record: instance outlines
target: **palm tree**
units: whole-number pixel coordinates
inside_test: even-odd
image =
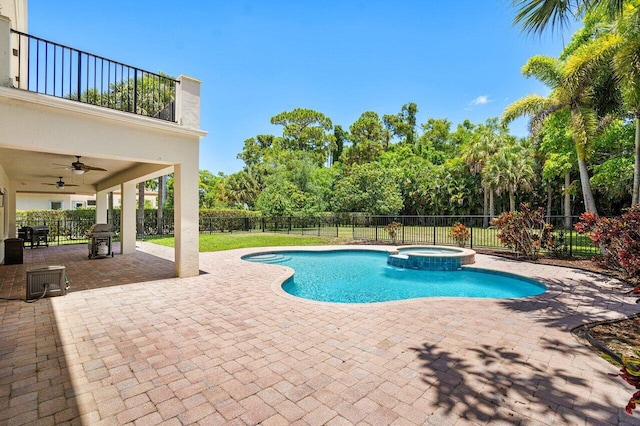
[[[540,33],[550,24],[552,28],[560,24],[566,24],[571,16],[577,18],[590,12],[604,11],[599,17],[613,24],[605,34],[611,36],[611,30],[615,31],[614,35],[618,35],[615,58],[613,63],[620,81],[625,104],[630,117],[633,121],[636,129],[634,155],[635,159],[632,198],[632,204],[640,203],[640,8],[637,0],[511,0],[517,11],[514,22],[521,25],[526,32]]]
[[[640,6],[636,0],[625,5],[624,11],[616,23],[616,27],[619,38],[614,60],[614,67],[619,78],[624,102],[626,108],[635,125],[634,175],[632,195],[632,205],[640,203]]]
[[[515,199],[515,195],[519,189],[530,190],[536,174],[534,168],[533,152],[530,148],[526,147],[520,143],[512,142],[503,147],[494,155],[488,158],[483,179],[483,186],[495,189],[496,193],[500,194],[506,191],[509,195],[509,205],[510,211],[515,211],[516,206]]]
[[[224,189],[225,195],[229,204],[252,208],[260,193],[260,184],[256,176],[249,171],[241,171],[228,176],[227,177],[224,183]]]
[[[474,133],[469,143],[462,147],[462,159],[470,168],[471,173],[483,175],[483,172],[489,158],[496,153],[498,147],[504,143],[502,137],[504,133],[499,131],[498,127],[498,123],[488,120],[486,125],[480,126]],[[489,206],[488,204],[489,198],[493,198],[493,193],[489,194],[490,190],[485,181],[486,180],[482,180],[483,194],[483,227],[488,227],[489,223]],[[492,210],[491,215],[494,215]]]
[[[550,87],[552,91],[548,97],[529,95],[517,100],[506,108],[502,117],[503,122],[508,123],[521,116],[531,116],[530,128],[533,135],[537,135],[547,117],[553,113],[565,110],[570,113],[572,134],[575,146],[585,207],[586,211],[598,214],[590,183],[590,177],[586,162],[593,138],[599,129],[599,122],[593,99],[593,84],[595,78],[612,55],[615,41],[612,37],[597,41],[593,40],[580,45],[564,62],[545,56],[533,56],[523,68],[523,74],[528,77],[533,76]]]
[[[602,10],[610,17],[615,17],[621,15],[626,0],[512,0],[512,4],[516,10],[516,15],[514,19],[514,24],[520,24],[524,31],[536,34],[540,34],[550,25],[552,29],[556,29],[560,26],[566,26],[571,19],[578,19],[589,11]]]

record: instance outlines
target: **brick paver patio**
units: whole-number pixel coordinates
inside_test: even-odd
[[[606,375],[617,370],[578,342],[569,334],[572,328],[585,322],[622,317],[639,309],[618,295],[616,281],[585,272],[477,255],[477,266],[518,273],[541,280],[550,288],[544,296],[513,300],[427,299],[364,305],[338,305],[300,300],[284,294],[278,286],[291,272],[282,266],[243,262],[239,256],[261,250],[249,249],[201,254],[201,276],[187,279],[173,279],[172,250],[142,242],[136,255],[87,260],[85,246],[43,248],[25,251],[25,265],[0,266],[0,297],[24,297],[24,268],[40,264],[64,264],[73,285],[68,295],[30,303],[0,300],[0,424],[169,425],[194,424],[312,424],[499,424],[546,425],[639,424],[640,418],[628,416],[622,409],[633,390],[619,379]]]

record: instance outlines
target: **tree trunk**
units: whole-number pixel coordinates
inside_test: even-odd
[[[590,183],[590,178],[586,163],[584,158],[580,158],[580,155],[578,155],[578,162],[580,174],[580,178],[586,212],[593,213],[597,216],[598,214]]]
[[[489,207],[490,217],[492,220],[495,216],[494,194],[494,191],[491,189],[489,192]]]
[[[572,225],[571,214],[571,196],[569,190],[571,183],[571,179],[570,174],[568,171],[565,175],[564,198],[564,222],[565,220],[564,228],[567,230],[571,229]]]
[[[635,128],[635,152],[634,175],[633,185],[632,200],[632,205],[640,203],[640,118],[636,117],[634,120]]]
[[[163,235],[163,210],[165,194],[164,193],[164,184],[165,176],[158,176],[158,192],[157,215],[157,226],[156,231],[158,235]]]
[[[143,181],[138,184],[138,202],[137,221],[137,225],[138,236],[142,237],[144,234],[144,198],[145,182]]]
[[[546,184],[547,190],[547,204],[546,209],[547,223],[551,223],[552,198],[552,188],[551,184],[548,180]]]
[[[488,191],[486,186],[483,186],[483,228],[487,228],[489,226],[488,207]]]
[[[516,210],[515,205],[515,195],[513,190],[511,189],[509,189],[509,200],[510,212],[514,212]]]

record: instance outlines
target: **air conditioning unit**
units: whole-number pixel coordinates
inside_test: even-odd
[[[26,300],[30,300],[37,299],[43,296],[66,295],[68,287],[64,266],[47,266],[45,267],[33,268],[26,270]]]

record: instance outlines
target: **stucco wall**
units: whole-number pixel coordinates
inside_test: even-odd
[[[2,201],[2,205],[0,208],[0,262],[4,262],[4,240],[9,237],[8,220],[8,206],[9,200],[8,189],[10,184],[9,179],[4,170],[0,165],[0,189],[4,194]]]

